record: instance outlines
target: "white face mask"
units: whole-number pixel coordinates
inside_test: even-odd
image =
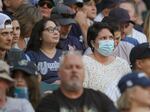
[[[99,41],[99,48],[97,50],[100,54],[104,56],[108,56],[111,55],[114,49],[114,40],[103,40]]]

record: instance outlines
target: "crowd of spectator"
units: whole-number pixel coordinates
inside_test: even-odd
[[[150,0],[0,0],[0,112],[150,112]]]

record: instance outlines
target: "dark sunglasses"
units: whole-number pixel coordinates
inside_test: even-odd
[[[43,1],[45,2],[40,2],[37,4],[41,7],[44,7],[42,6],[47,5],[47,7],[51,9],[53,6],[54,8],[54,4],[55,3],[49,2]]]

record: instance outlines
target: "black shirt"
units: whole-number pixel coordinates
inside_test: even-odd
[[[79,98],[75,99],[71,99],[67,97],[62,93],[60,89],[57,90],[53,92],[54,93],[48,95],[44,98],[42,100],[38,106],[36,110],[36,112],[118,112],[113,104],[113,103],[107,96],[102,93],[98,91],[95,91],[91,89],[84,89],[84,91],[82,95]]]

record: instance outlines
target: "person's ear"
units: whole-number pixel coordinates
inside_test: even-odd
[[[143,67],[143,65],[142,60],[136,60],[136,63],[135,61],[137,68],[142,69]]]

